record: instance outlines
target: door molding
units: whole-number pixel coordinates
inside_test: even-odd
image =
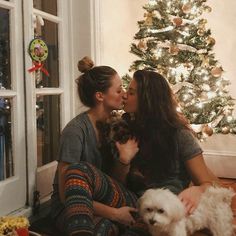
[[[102,35],[101,32],[102,28],[101,27],[101,0],[90,0],[90,8],[91,26],[91,55],[94,60],[96,65],[100,65],[101,63],[101,47],[102,43],[101,36]]]

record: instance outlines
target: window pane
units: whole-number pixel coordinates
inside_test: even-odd
[[[34,7],[35,8],[51,14],[56,15],[57,15],[57,0],[35,0],[33,1]]]
[[[60,131],[60,95],[51,95],[49,96],[37,96],[36,106],[37,120],[36,119],[37,125],[37,159],[38,167],[42,166],[55,160],[57,155],[57,151],[59,143]]]
[[[0,97],[0,181],[10,177],[14,175],[14,170],[12,148],[12,142],[11,121],[11,100],[8,98]]]
[[[49,73],[49,77],[44,74],[44,73],[40,71],[36,72],[36,86],[37,88],[48,87],[59,87],[59,71],[58,50],[58,26],[57,24],[44,19],[44,26],[38,25],[37,26],[35,30],[35,36],[38,37],[42,38],[46,43],[48,47],[48,57],[44,63],[44,67],[46,68]]]
[[[3,88],[10,89],[11,89],[11,83],[10,64],[10,46],[9,19],[9,10],[1,8],[0,9],[0,89],[5,89]]]

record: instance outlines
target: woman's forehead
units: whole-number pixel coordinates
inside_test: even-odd
[[[120,76],[117,74],[113,76],[111,81],[112,83],[112,85],[119,86],[123,83],[122,82]]]
[[[135,80],[133,79],[132,79],[129,85],[129,89],[136,90],[137,86],[137,84]]]

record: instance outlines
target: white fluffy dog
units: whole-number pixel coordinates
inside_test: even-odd
[[[139,206],[139,212],[145,223],[148,225],[150,233],[154,236],[187,236],[200,229],[207,228],[211,231],[214,236],[233,236],[233,226],[232,222],[233,218],[233,214],[230,206],[232,198],[235,195],[234,190],[220,187],[209,187],[203,194],[200,200],[200,202],[196,210],[190,215],[186,217],[185,214],[185,210],[184,206],[177,196],[167,189],[150,189],[145,192],[139,200],[138,204]]]

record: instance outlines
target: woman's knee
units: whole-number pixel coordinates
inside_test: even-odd
[[[88,177],[90,178],[95,175],[96,169],[95,167],[94,167],[90,164],[86,162],[81,162],[77,163],[74,163],[69,165],[67,169],[65,174],[68,179],[68,176],[82,176],[87,178]]]
[[[78,162],[80,163],[76,163],[69,165],[65,173],[65,183],[71,183],[72,180],[73,184],[78,183],[83,183],[89,186],[90,190],[94,188],[94,180],[96,176],[96,172],[97,172],[96,168],[94,167],[90,164],[86,162]]]
[[[81,162],[71,164],[68,166],[67,171],[71,171],[75,170],[75,171],[79,170],[82,171],[87,172],[88,168],[91,168],[91,164],[90,164],[86,162],[80,161]]]

